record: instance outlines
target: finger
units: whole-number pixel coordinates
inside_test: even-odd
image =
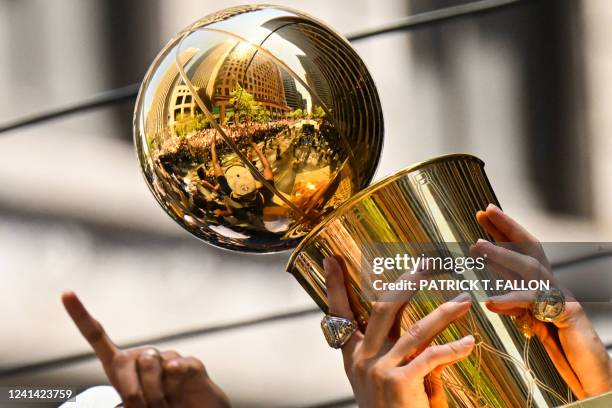
[[[453,322],[466,315],[471,306],[471,297],[468,293],[463,293],[454,299],[441,305],[432,312],[419,321],[410,326],[404,334],[395,344],[389,352],[384,358],[390,365],[397,365],[407,357],[411,356],[428,345],[432,339],[449,326]]]
[[[407,365],[402,368],[405,372],[405,375],[414,378],[424,378],[435,369],[439,366],[447,365],[465,358],[470,354],[474,347],[475,339],[471,334],[462,339],[442,345],[431,346],[426,349]]]
[[[510,314],[509,311],[519,310],[523,311],[531,308],[535,299],[535,291],[515,291],[503,295],[490,297],[485,304],[492,311],[497,313],[506,312],[503,314]]]
[[[201,361],[194,357],[187,357],[183,359],[183,363],[187,366],[187,370],[183,384],[183,401],[186,406],[195,406],[203,400],[223,400],[223,406],[229,406],[229,401],[222,390],[208,377],[205,367]]]
[[[185,397],[200,395],[225,395],[220,388],[210,380],[206,371],[204,364],[198,359],[194,357],[187,357],[183,359],[182,363],[186,365],[187,369],[183,386]]]
[[[492,296],[486,300],[485,305],[490,311],[501,315],[518,317],[523,315],[526,310],[530,310],[533,305],[533,302],[535,298],[535,291],[517,291],[515,292],[511,292],[504,295],[496,296]]]
[[[530,243],[539,243],[539,240],[531,234],[522,226],[512,218],[505,213],[498,207],[493,204],[488,204],[486,211],[486,215],[490,222],[501,232],[510,239],[504,242]]]
[[[495,308],[495,306],[486,305],[489,310],[500,315],[513,316],[517,317],[522,315],[525,313],[525,309],[517,308],[513,308],[505,309]]]
[[[326,274],[326,283],[329,306],[329,314],[350,319],[354,319],[354,315],[351,309],[346,289],[343,268],[335,257],[329,257],[324,260],[324,266]],[[353,353],[357,345],[362,340],[362,333],[357,330],[342,347],[343,359],[346,366],[351,365]]]
[[[170,360],[165,360],[163,363],[163,371],[164,369],[163,381],[164,393],[168,401],[172,404],[181,404],[183,400],[182,386],[187,370],[186,365],[182,364],[182,357],[178,357]]]
[[[163,361],[168,361],[182,356],[177,352],[173,350],[167,350],[169,351],[164,351],[160,352],[160,355]]]
[[[444,385],[441,378],[441,374],[446,366],[440,366],[433,370],[429,377],[430,393],[429,399],[431,408],[448,408],[448,403],[445,390]]]
[[[523,279],[519,274],[500,264],[488,258],[486,262],[486,267],[489,271],[495,273],[495,277],[499,277],[506,281],[523,280]]]
[[[126,352],[118,352],[114,357],[112,361],[112,368],[116,380],[114,385],[121,397],[125,408],[145,408],[146,406],[140,385],[137,367],[136,359],[131,356]]]
[[[533,257],[539,261],[549,269],[550,265],[539,240],[512,218],[505,213],[500,208],[490,203],[486,211],[487,217],[493,225],[505,234],[508,238],[507,242],[512,242],[520,245],[520,252]]]
[[[119,351],[106,333],[101,324],[90,315],[74,292],[69,291],[62,294],[62,301],[66,310],[82,335],[88,342],[105,367],[110,366],[114,357]]]
[[[180,360],[180,364],[184,364],[185,377],[183,385],[185,392],[194,392],[206,389],[208,377],[203,363],[198,359],[194,357],[185,357]]]
[[[553,327],[549,325],[534,319],[532,326],[534,332],[544,347],[548,356],[549,356],[558,372],[565,381],[576,396],[581,399],[585,398],[585,394],[584,389],[574,370],[569,363],[565,353],[561,348],[556,335],[552,333]]]
[[[143,346],[122,350],[127,353],[132,357],[137,360],[140,355],[144,353],[151,355],[157,355],[161,360],[161,356],[155,347],[149,345]]]
[[[137,358],[138,372],[143,395],[148,407],[149,408],[165,408],[168,406],[165,400],[165,396],[163,391],[162,376],[163,371],[161,364],[162,362],[159,353],[155,350],[149,349],[141,353]]]
[[[351,309],[346,290],[343,270],[341,265],[335,257],[327,257],[324,261],[324,267],[326,274],[326,283],[329,306],[329,314],[350,319],[355,319]]]
[[[406,289],[404,290],[388,290],[380,297],[380,301],[391,302],[397,302],[399,306],[399,309],[387,336],[393,344],[401,336],[402,315],[407,303],[415,296],[419,289]],[[416,272],[406,272],[399,277],[394,283],[399,284],[403,287],[408,288],[412,287],[417,288],[419,287],[421,281],[430,279],[427,275],[430,271],[423,267],[419,267]]]
[[[182,405],[187,407],[194,406],[201,406],[202,401],[215,401],[229,407],[229,401],[222,390],[216,384],[211,381],[206,372],[205,367],[201,361],[194,357],[178,357],[171,362],[173,366],[172,370],[175,377],[177,388],[171,392],[173,401],[180,401]]]
[[[389,337],[390,333],[395,326],[397,321],[397,316],[399,312],[414,295],[417,291],[403,290],[389,291],[384,294],[379,301],[375,302],[373,306],[364,338],[363,349],[366,357],[378,354]],[[412,274],[408,272],[400,276],[396,282],[405,281],[415,281],[421,279],[422,274]]]
[[[490,297],[485,304],[489,310],[495,313],[514,316],[522,314],[526,310],[531,310],[534,304],[536,291],[515,291],[503,295]],[[566,306],[562,313],[552,322],[556,327],[561,328],[565,325],[568,319],[575,313],[577,308],[580,308],[579,304],[570,298],[566,298]]]
[[[524,279],[553,279],[549,271],[545,268],[541,262],[534,258],[494,244],[480,238],[474,245],[476,252],[487,258],[487,261],[492,261],[518,274]]]
[[[509,238],[495,226],[487,216],[486,211],[478,211],[476,214],[476,218],[479,224],[493,237],[496,242],[509,242]]]
[[[453,365],[458,362],[464,358],[459,358],[459,359],[452,361],[449,363],[437,367],[432,371],[428,377],[429,381],[430,389],[430,408],[448,408],[448,402],[446,393],[447,383],[446,385],[441,377],[444,370],[448,367]]]

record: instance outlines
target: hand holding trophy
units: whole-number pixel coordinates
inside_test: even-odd
[[[547,319],[532,318],[529,322],[534,334],[538,337],[561,375],[571,388],[573,393],[580,399],[596,396],[612,390],[612,361],[604,345],[581,306],[576,300],[568,297],[558,314]],[[487,253],[490,267],[496,270],[501,275],[514,275],[526,280],[539,278],[543,275],[555,282],[549,263],[539,241],[520,225],[496,206],[492,205],[477,214],[478,221],[502,246],[497,246],[487,241],[481,240],[472,248],[475,253]],[[521,318],[530,312],[537,300],[537,293],[533,291],[519,291],[489,298],[486,305],[492,312]],[[520,244],[515,247],[522,251],[517,252],[504,248],[503,243]],[[555,327],[556,333],[552,331],[547,321]]]
[[[257,5],[230,8],[200,19],[174,37],[156,58],[143,82],[136,105],[134,121],[135,142],[144,178],[161,207],[180,225],[199,238],[218,247],[245,252],[272,252],[295,248],[287,268],[324,312],[341,314],[324,319],[332,346],[343,347],[349,375],[359,401],[365,406],[375,406],[402,383],[401,376],[409,372],[411,396],[422,403],[436,406],[550,408],[590,394],[605,387],[584,381],[583,369],[565,345],[563,358],[545,353],[551,346],[528,337],[493,297],[507,293],[480,287],[471,289],[466,301],[450,301],[460,294],[456,291],[419,291],[409,300],[385,306],[368,289],[372,260],[401,252],[417,256],[427,250],[441,256],[460,253],[469,256],[471,244],[482,238],[510,238],[525,231],[505,229],[488,210],[476,221],[474,214],[498,203],[481,160],[466,154],[447,155],[419,163],[369,186],[381,154],[383,135],[382,108],[368,69],[347,41],[325,24],[302,13],[282,7]],[[458,280],[490,278],[489,271],[468,270],[460,276],[446,276]],[[534,245],[526,255],[547,267],[545,258]],[[370,387],[367,379],[392,379],[382,385],[384,392]],[[327,261],[327,276],[323,263],[333,255],[341,256],[343,279],[334,261]],[[391,283],[401,275],[392,269],[382,274]],[[430,377],[439,378],[427,389],[420,383]],[[414,335],[415,327],[424,329],[419,337]],[[587,327],[577,311],[575,318]],[[563,332],[563,327],[545,326]]]
[[[448,403],[441,378],[444,368],[466,358],[474,350],[474,339],[472,335],[444,345],[431,346],[432,339],[453,322],[464,317],[469,310],[471,297],[465,293],[443,305],[409,328],[398,340],[391,340],[397,315],[414,294],[408,290],[393,298],[387,297],[373,305],[365,335],[355,327],[347,332],[334,332],[324,324],[321,324],[331,347],[341,348],[347,374],[360,407],[419,407],[446,408]],[[542,343],[547,353],[574,394],[581,399],[597,396],[612,391],[612,360],[579,303],[572,299],[554,316],[535,318],[529,314],[538,302],[534,291],[522,291],[489,298],[485,305],[493,312],[528,320],[530,330]],[[479,211],[476,215],[477,220],[497,242],[499,246],[480,239],[470,250],[475,254],[487,253],[489,266],[508,278],[515,274],[524,279],[537,278],[544,274],[553,281],[549,263],[540,242],[520,225],[495,205],[489,205],[485,211]],[[354,323],[354,315],[348,300],[343,267],[334,257],[328,257],[324,262],[330,316]],[[553,324],[557,331],[553,333],[549,324]],[[509,250],[508,246],[521,251]]]
[[[471,297],[467,294],[463,294],[453,300],[442,305],[414,325],[400,338],[396,341],[389,340],[389,336],[395,323],[397,314],[409,299],[412,293],[404,290],[402,297],[386,299],[374,305],[366,333],[356,330],[347,337],[341,345],[346,373],[351,383],[359,407],[380,407],[445,408],[449,406],[440,376],[444,368],[465,358],[472,352],[475,340],[473,336],[469,335],[459,340],[443,345],[430,345],[432,339],[454,321],[465,316],[471,305]],[[333,256],[325,259],[326,282],[331,315],[352,321],[354,316],[349,303],[344,280],[344,272],[339,262]]]

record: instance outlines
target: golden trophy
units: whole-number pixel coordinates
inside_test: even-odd
[[[393,257],[397,252],[417,255],[431,252],[431,243],[435,244],[435,252],[442,255],[467,251],[460,245],[488,236],[475,219],[475,214],[490,203],[499,204],[484,171],[484,162],[470,155],[456,154],[436,158],[410,167],[372,185],[351,198],[310,232],[292,254],[288,268],[322,309],[326,311],[326,297],[322,261],[327,256],[340,253],[346,267],[350,301],[358,322],[362,327],[366,325],[372,303],[367,294],[362,272],[363,265],[371,265],[375,257]],[[451,407],[553,407],[571,401],[573,397],[539,342],[524,335],[510,318],[492,313],[483,306],[488,295],[499,293],[481,289],[470,292],[475,301],[468,317],[446,329],[435,341],[446,343],[472,333],[476,339],[476,349],[469,359],[446,369],[443,377]],[[449,290],[439,291],[426,290],[417,292],[401,316],[401,329],[405,329],[431,312],[440,304],[457,296],[461,292]],[[486,270],[479,273],[473,270],[465,273],[466,278],[473,274],[478,278],[491,278]],[[393,281],[400,276],[398,272],[386,280]],[[392,245],[372,245],[372,243],[392,243]]]
[[[257,5],[230,8],[198,20],[175,36],[158,55],[145,77],[137,101],[134,120],[135,143],[145,180],[161,206],[175,221],[197,237],[220,248],[246,252],[273,252],[295,248],[287,268],[324,312],[327,308],[322,259],[334,253],[345,261],[350,301],[362,328],[366,326],[372,302],[364,285],[361,266],[398,248],[407,253],[420,252],[419,243],[433,243],[439,253],[465,251],[461,245],[488,236],[475,220],[476,212],[497,201],[480,159],[464,154],[448,155],[417,164],[369,186],[382,151],[383,121],[378,94],[367,68],[347,40],[320,21],[285,7]],[[474,305],[469,315],[443,332],[435,341],[447,342],[473,333],[477,345],[471,357],[445,370],[444,379],[451,407],[552,407],[571,402],[573,397],[539,342],[524,336],[511,319],[488,312],[482,303],[490,293],[484,290],[472,290]],[[457,293],[424,290],[411,300],[398,322],[403,330]]]

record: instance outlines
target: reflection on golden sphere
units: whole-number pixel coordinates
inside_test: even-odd
[[[191,233],[215,246],[247,252],[274,252],[294,247],[303,236],[326,215],[370,182],[378,162],[383,142],[383,119],[376,88],[363,62],[346,40],[321,22],[296,11],[274,6],[243,6],[224,10],[199,20],[172,39],[154,61],[143,82],[136,105],[134,122],[135,142],[145,179],[157,200],[170,216]]]

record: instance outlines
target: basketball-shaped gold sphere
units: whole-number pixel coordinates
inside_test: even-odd
[[[156,58],[145,77],[137,100],[134,121],[135,142],[144,176],[154,196],[169,215],[192,234],[218,247],[247,252],[274,252],[294,247],[309,230],[343,202],[370,183],[378,162],[383,142],[383,120],[378,94],[367,68],[347,40],[319,21],[294,10],[273,6],[244,6],[227,9],[200,19],[173,38]]]

